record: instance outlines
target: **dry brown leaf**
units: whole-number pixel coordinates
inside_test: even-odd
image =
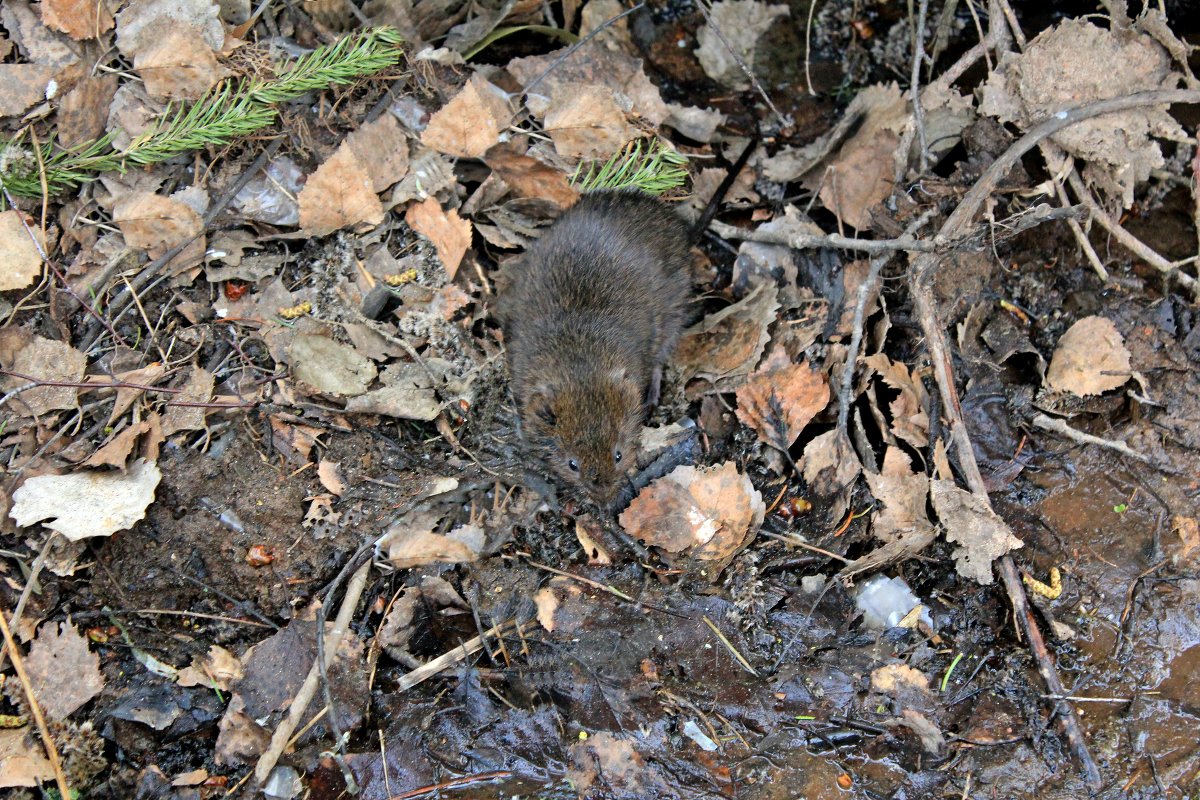
[[[847,512],[856,479],[863,469],[849,441],[844,433],[835,428],[815,438],[806,446],[802,459],[804,477],[814,494],[824,502],[827,523],[837,525]]]
[[[92,699],[103,689],[105,682],[99,667],[99,656],[89,650],[87,641],[69,620],[63,623],[47,623],[41,627],[25,661],[31,685],[43,711],[49,719],[61,722]]]
[[[959,488],[952,481],[932,480],[931,485],[931,501],[948,540],[963,545],[954,551],[957,573],[984,585],[993,583],[992,561],[1023,545],[1021,540],[1014,536],[1006,523],[989,508],[984,501]]]
[[[406,569],[436,563],[463,563],[477,560],[482,552],[484,541],[483,530],[473,525],[461,525],[444,535],[434,534],[433,529],[441,515],[426,513],[399,521],[392,526],[378,544],[379,549],[386,553],[389,561],[396,569]]]
[[[166,374],[167,368],[159,362],[144,367],[115,375],[117,381],[144,386],[154,386]],[[123,387],[116,390],[116,399],[108,421],[110,426],[128,410],[133,403],[145,393],[145,389]]]
[[[299,334],[294,337],[288,349],[287,362],[291,367],[294,379],[304,386],[321,393],[351,397],[364,394],[377,376],[377,369],[371,361],[350,346],[336,341],[328,337],[314,334]]]
[[[143,251],[152,259],[160,257],[169,250],[191,239],[185,249],[172,259],[168,268],[171,274],[177,274],[203,261],[206,245],[202,218],[192,207],[178,199],[166,197],[149,192],[133,192],[119,200],[114,207],[113,217],[130,248]]]
[[[100,138],[105,132],[110,106],[118,87],[119,79],[114,73],[92,77],[87,76],[61,98],[57,114],[58,124],[58,143],[68,150]]]
[[[470,221],[461,218],[455,209],[444,211],[436,199],[431,197],[424,201],[410,206],[406,214],[405,220],[413,229],[427,237],[434,245],[449,280],[453,281],[459,266],[471,242],[472,228]]]
[[[805,363],[754,373],[743,387],[737,390],[737,416],[742,422],[756,431],[761,441],[784,451],[793,443],[807,424],[829,403],[830,391],[823,375]]]
[[[441,153],[462,158],[481,158],[499,139],[501,132],[507,128],[512,117],[507,94],[477,74],[447,103],[432,116],[421,137],[422,144]]]
[[[879,353],[862,359],[866,364],[877,372],[887,385],[899,391],[899,395],[888,405],[892,418],[892,433],[917,449],[924,449],[928,444],[928,396],[923,383],[910,372],[907,366],[900,362],[892,362],[885,354]]]
[[[685,554],[688,559],[726,563],[749,542],[761,524],[765,513],[765,504],[747,476],[739,473],[734,463],[727,462],[708,468],[681,466],[644,489],[620,516],[620,524],[629,535],[670,554]],[[717,569],[709,577],[716,578]]]
[[[139,52],[154,45],[161,37],[164,32],[174,27],[194,29],[203,43],[213,52],[222,52],[226,37],[224,26],[220,18],[220,6],[210,0],[132,0],[117,16],[117,32],[116,43],[122,54],[131,59],[136,58]]]
[[[787,4],[769,5],[758,0],[724,0],[711,4],[708,22],[701,27],[697,35],[699,46],[696,51],[696,57],[707,75],[724,86],[734,89],[746,89],[751,86],[742,65],[754,65],[757,43],[761,36],[777,24],[776,18],[790,14]]]
[[[382,204],[373,189],[373,179],[350,147],[344,142],[308,179],[298,196],[300,228],[312,236],[324,236],[342,228],[377,225],[383,220],[384,212]]]
[[[150,430],[152,424],[147,420],[143,420],[124,429],[105,444],[96,450],[81,466],[88,467],[113,466],[123,469],[128,461],[131,455],[139,437]]]
[[[97,0],[42,0],[39,7],[46,26],[64,33],[76,40],[94,39],[113,27],[114,19],[106,4]]]
[[[44,782],[52,782],[55,777],[55,772],[32,725],[17,728],[0,728],[0,788],[23,787],[35,787]]]
[[[868,87],[858,94],[847,109],[846,115],[862,114],[862,122],[852,137],[844,144],[825,170],[815,171],[809,180],[809,185],[820,185],[819,195],[825,206],[847,224],[861,230],[871,228],[871,208],[892,194],[897,152],[901,133],[908,121],[907,101],[895,84]]]
[[[1121,387],[1129,380],[1131,369],[1130,354],[1113,322],[1105,317],[1091,316],[1079,320],[1061,337],[1046,374],[1046,384],[1055,390],[1067,391],[1079,396],[1095,395]]]
[[[42,261],[38,245],[44,250],[45,243],[38,225],[29,216],[23,216],[21,211],[13,209],[0,212],[0,291],[27,288],[41,275]],[[37,244],[31,236],[37,237]]]
[[[1007,52],[983,87],[980,111],[1026,130],[1061,110],[1144,91],[1175,88],[1183,79],[1167,50],[1151,36],[1124,26],[1101,27],[1086,19],[1068,19],[1036,36],[1021,53]],[[1163,105],[1104,115],[1069,126],[1049,138],[1063,152],[1051,155],[1050,174],[1057,174],[1064,163],[1075,157],[1087,162],[1082,175],[1108,197],[1128,207],[1133,203],[1135,185],[1165,163],[1161,150],[1154,137],[1188,142],[1186,132]]]
[[[1177,515],[1172,518],[1172,529],[1180,538],[1182,545],[1182,549],[1174,558],[1175,563],[1182,564],[1190,560],[1192,553],[1200,549],[1200,523],[1194,518]]]
[[[0,117],[15,116],[21,115],[32,105],[46,99],[46,90],[57,71],[53,68],[38,64],[0,64]]]
[[[222,691],[229,691],[232,685],[243,677],[242,661],[230,651],[218,645],[212,645],[206,653],[193,659],[191,665],[179,671],[176,681],[179,685],[187,687],[200,686],[216,689]]]
[[[163,418],[162,435],[168,437],[179,431],[202,430],[206,427],[205,418],[213,409],[200,406],[187,406],[180,403],[207,403],[212,401],[214,382],[213,374],[198,366],[193,366],[187,382],[180,393],[172,395],[168,402],[168,408]]]
[[[340,496],[344,494],[347,488],[339,463],[322,459],[318,463],[317,472],[320,483],[330,492],[335,495]]]
[[[914,473],[908,456],[899,447],[889,447],[885,454],[881,471],[878,475],[867,471],[864,475],[873,496],[882,506],[876,510],[872,526],[875,537],[885,543],[896,541],[908,533],[915,531],[927,531],[933,526],[926,514],[929,478],[922,473]]]
[[[196,100],[203,96],[214,84],[228,73],[219,63],[214,52],[204,41],[198,30],[192,26],[164,25],[157,36],[138,52],[134,59],[134,68],[142,78],[148,95],[158,100]]]
[[[588,48],[575,48],[573,52],[559,50],[540,56],[512,59],[506,69],[524,86],[528,86],[536,79],[539,85],[526,98],[527,107],[537,117],[542,117],[552,105],[550,98],[555,96],[560,86],[567,84],[577,84],[608,87],[612,91],[620,106],[653,126],[658,126],[669,116],[670,112],[657,87],[647,76],[640,60],[617,48],[592,47]]]
[[[484,156],[485,162],[516,196],[526,198],[539,198],[549,200],[561,209],[569,208],[579,197],[578,191],[572,186],[564,173],[528,155],[515,151],[511,144],[501,144],[490,149]]]
[[[300,465],[307,464],[310,459],[311,452],[323,430],[312,426],[293,424],[275,415],[270,415],[269,420],[272,430],[272,442],[275,448],[287,457],[290,462]]]
[[[742,383],[745,376],[754,369],[770,337],[768,328],[778,308],[777,291],[773,284],[761,284],[739,302],[706,317],[683,333],[675,358],[680,365],[686,380],[701,378],[708,382],[705,391],[729,391]]]
[[[640,135],[639,130],[627,122],[626,115],[614,98],[612,90],[604,86],[580,84],[564,84],[558,88],[552,98],[550,107],[545,116],[545,127],[552,139],[557,153],[568,159],[604,160],[616,153],[630,141]]]
[[[407,136],[396,119],[392,114],[386,114],[361,126],[346,137],[345,143],[354,153],[371,178],[373,191],[381,192],[399,181],[407,174],[409,165]]]
[[[28,334],[16,328],[0,330],[0,366],[11,372],[27,376],[35,381],[80,382],[88,362],[84,354],[63,343]],[[52,410],[76,408],[79,389],[71,386],[38,386],[22,392],[9,401],[9,407],[25,415],[40,416]],[[29,384],[30,380],[12,375],[0,376],[0,386],[5,393]]]

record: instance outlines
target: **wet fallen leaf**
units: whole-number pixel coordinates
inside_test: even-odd
[[[910,693],[929,694],[929,678],[919,670],[903,663],[896,663],[882,666],[872,671],[870,676],[871,688],[875,691],[893,698],[901,698]]]
[[[501,144],[490,149],[484,156],[485,162],[504,183],[519,197],[548,199],[560,208],[565,209],[574,204],[580,193],[572,186],[564,173],[528,155],[518,152],[509,144]]]
[[[957,487],[952,481],[934,480],[931,484],[931,501],[948,540],[962,545],[954,551],[957,573],[984,585],[990,585],[993,581],[992,562],[1004,554],[1023,546],[1021,540],[1014,536],[1006,523],[974,495]]]
[[[459,266],[470,244],[472,236],[472,227],[470,221],[461,218],[456,209],[444,210],[435,198],[430,197],[424,201],[410,206],[405,217],[406,222],[416,231],[427,237],[434,245],[449,280],[453,281]]]
[[[1200,523],[1194,518],[1177,515],[1172,518],[1172,529],[1180,538],[1182,545],[1182,549],[1175,557],[1175,563],[1182,564],[1189,561],[1191,556],[1194,551],[1200,550]]]
[[[923,714],[914,709],[906,708],[901,711],[901,718],[896,721],[896,725],[906,727],[916,733],[922,744],[922,748],[928,753],[936,755],[943,752],[946,746],[946,740],[939,728]]]
[[[728,462],[707,469],[682,465],[644,489],[619,517],[620,524],[629,535],[670,554],[685,554],[688,559],[726,563],[752,539],[765,516],[765,504],[748,477],[740,473],[734,463]]]
[[[17,328],[0,329],[0,365],[6,370],[29,377],[25,378],[8,375],[0,377],[0,386],[6,393],[35,381],[79,382],[83,377],[87,359],[83,354],[64,343],[29,334]],[[20,393],[9,401],[9,408],[26,415],[40,416],[54,410],[77,407],[79,389],[72,386],[37,386]]]
[[[95,536],[108,536],[118,530],[129,528],[144,517],[146,508],[152,502],[161,474],[155,464],[137,460],[126,473],[91,471],[82,471],[66,475],[45,475],[29,478],[13,495],[14,503],[9,515],[21,526],[29,526],[39,521],[73,541]]]
[[[344,142],[307,180],[298,197],[300,228],[312,236],[324,236],[343,228],[378,225],[383,219],[384,213],[382,204],[373,189],[373,179],[351,147]]]
[[[439,152],[461,158],[480,158],[499,141],[500,133],[507,128],[513,115],[506,92],[477,74],[447,103],[432,116],[421,137],[422,144]]]
[[[745,89],[750,87],[749,79],[741,65],[753,66],[758,42],[761,36],[776,24],[776,18],[790,14],[788,5],[769,5],[758,0],[726,0],[710,4],[711,22],[702,26],[697,35],[699,46],[695,53],[706,74],[724,86],[735,89]]]
[[[579,84],[564,84],[556,89],[545,117],[545,126],[559,155],[571,159],[607,159],[640,134],[637,128],[629,124],[625,113],[617,103],[610,88],[602,86]]]
[[[755,372],[736,393],[738,403],[737,416],[742,422],[756,431],[761,441],[783,451],[793,443],[807,424],[828,404],[830,393],[824,375],[803,363],[787,365],[781,368]]]
[[[39,227],[32,219],[16,209],[10,209],[0,213],[0,291],[27,288],[41,275],[42,261],[39,246],[44,250],[45,244]]]
[[[1130,354],[1113,322],[1105,317],[1091,316],[1079,320],[1063,335],[1053,356],[1046,374],[1046,382],[1051,388],[1081,396],[1095,395],[1121,387],[1129,380],[1131,368]]]
[[[206,248],[202,218],[193,208],[181,200],[148,192],[133,192],[119,199],[113,210],[113,217],[125,238],[126,244],[133,249],[143,251],[152,259],[160,257],[173,248],[191,240],[183,250],[170,261],[168,268],[174,275],[202,262]]]
[[[570,749],[570,765],[567,771],[567,778],[581,797],[591,797],[603,786],[603,795],[628,798],[640,797],[669,797],[676,794],[655,771],[650,769],[644,759],[635,749],[631,741],[623,735],[602,731],[590,735],[587,739],[573,744]]]
[[[43,0],[39,6],[44,23],[51,28],[65,33],[73,39],[78,40],[93,39],[112,28],[114,19],[107,6],[94,0]]]
[[[41,627],[25,661],[31,685],[44,714],[52,721],[62,721],[95,697],[104,688],[105,682],[99,666],[99,656],[89,650],[87,641],[69,620],[62,623],[47,623]]]

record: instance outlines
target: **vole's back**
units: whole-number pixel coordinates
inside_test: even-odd
[[[517,398],[535,383],[562,381],[562,370],[620,368],[644,387],[672,349],[687,319],[691,289],[688,229],[682,219],[659,200],[638,191],[599,191],[586,194],[526,252],[501,303]]]

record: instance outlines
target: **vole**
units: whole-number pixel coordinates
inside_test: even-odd
[[[647,412],[659,399],[663,364],[672,352],[689,317],[691,294],[689,226],[661,200],[637,190],[603,190],[586,193],[525,252],[501,297],[500,310],[511,369],[511,384],[528,448],[566,482],[583,490],[593,501],[605,506],[619,490],[624,473],[633,463],[641,427]]]

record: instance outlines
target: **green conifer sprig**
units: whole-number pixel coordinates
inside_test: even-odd
[[[643,147],[644,140],[635,140],[599,167],[595,162],[579,165],[571,179],[571,184],[581,191],[601,189],[637,188],[650,194],[659,195],[684,185],[688,176],[686,168],[688,158],[657,138],[653,138]]]
[[[51,141],[40,147],[47,188],[51,194],[74,188],[106,171],[123,171],[131,167],[157,164],[181,154],[209,146],[223,146],[272,124],[279,115],[274,105],[331,85],[344,85],[399,63],[401,38],[394,29],[384,27],[363,31],[301,57],[270,80],[226,81],[190,107],[180,105],[168,108],[153,127],[139,135],[122,152],[111,149],[111,135],[71,151],[61,150]],[[37,155],[20,140],[0,143],[0,183],[14,195],[41,196],[42,188]]]

